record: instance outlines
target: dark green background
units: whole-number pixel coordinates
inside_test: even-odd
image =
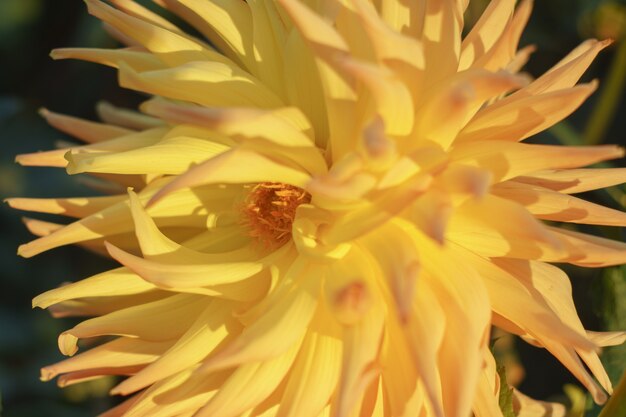
[[[52,61],[47,55],[54,47],[77,46],[115,47],[115,43],[107,38],[97,20],[87,15],[83,2],[76,0],[0,0],[0,196],[42,197],[88,195],[94,193],[60,170],[19,167],[12,162],[16,154],[51,149],[55,141],[66,138],[47,126],[37,114],[40,107],[83,117],[94,118],[94,104],[102,99],[124,106],[134,106],[142,98],[117,87],[115,71],[92,64],[70,61]],[[52,383],[39,383],[39,368],[62,358],[56,349],[56,335],[72,325],[70,321],[50,319],[46,312],[30,309],[31,299],[36,295],[65,281],[73,281],[96,273],[111,264],[76,248],[61,248],[28,260],[18,258],[15,254],[18,245],[31,239],[20,220],[22,213],[11,211],[4,204],[0,209],[0,353],[0,390],[4,417],[91,416],[109,407],[114,401],[105,396],[106,387],[94,385],[62,391]],[[537,44],[538,49],[525,69],[535,76],[543,72],[585,38],[596,34],[603,26],[593,11],[610,2],[626,8],[626,1],[612,2],[597,0],[538,0],[522,44]],[[582,270],[570,268],[577,304],[584,323],[591,329],[626,328],[625,313],[626,282],[623,271]],[[527,393],[541,398],[560,397],[564,383],[575,383],[573,378],[552,358],[543,351],[518,342],[518,351],[526,369],[526,378],[520,388]],[[602,142],[624,144],[626,136],[623,119],[626,114],[623,100]],[[613,47],[602,54],[584,79],[605,79],[617,48]],[[578,133],[583,131],[599,94],[597,94],[567,121]],[[618,379],[625,362],[625,349],[617,348],[609,351],[606,357],[608,367],[614,382]],[[605,193],[599,192],[585,197],[616,207]],[[535,140],[554,143],[558,137],[548,131]],[[624,231],[596,231],[603,232],[624,240]],[[45,220],[53,217],[36,216]]]

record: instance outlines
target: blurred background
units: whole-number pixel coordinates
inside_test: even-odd
[[[81,117],[95,118],[94,105],[102,99],[119,106],[134,107],[143,97],[117,87],[115,71],[92,64],[72,61],[52,61],[48,55],[52,48],[71,46],[116,47],[115,43],[107,37],[97,20],[87,15],[84,2],[75,0],[0,0],[0,196],[63,197],[95,194],[77,178],[68,177],[63,170],[20,167],[13,163],[15,155],[54,148],[57,141],[68,139],[45,124],[37,112],[41,107]],[[0,380],[1,415],[5,417],[92,416],[110,407],[116,400],[106,396],[112,381],[78,385],[60,391],[53,382],[39,382],[39,368],[62,359],[56,348],[56,335],[73,325],[72,321],[52,319],[46,312],[30,308],[33,296],[67,281],[73,281],[89,276],[110,266],[109,262],[77,248],[66,247],[26,260],[15,256],[17,246],[32,239],[21,221],[22,214],[2,205],[0,209]],[[583,80],[597,78],[602,82],[600,90],[568,120],[532,140],[541,143],[587,144],[606,143],[626,145],[626,102],[623,98],[626,79],[626,1],[592,0],[552,0],[536,2],[535,9],[521,45],[535,44],[538,48],[525,70],[534,76],[541,74],[583,40],[590,37],[616,39],[615,44],[603,52]],[[557,361],[543,351],[511,338],[503,337],[494,344],[500,361],[504,364],[509,382],[531,396],[573,403],[574,407],[570,417],[597,416],[598,408],[591,405],[575,381]],[[587,329],[626,330],[626,269],[590,270],[566,268],[572,280],[576,305]],[[603,359],[613,382],[617,383],[626,365],[626,346],[606,349]],[[584,197],[615,208],[626,207],[625,188],[615,187],[607,191],[590,193]],[[487,0],[472,0],[466,18],[471,23],[479,16]],[[625,241],[624,230],[593,228],[593,232]],[[37,216],[45,220],[60,221],[52,217]],[[623,159],[612,164],[625,166]]]

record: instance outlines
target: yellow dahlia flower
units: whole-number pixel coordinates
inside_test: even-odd
[[[99,123],[44,111],[50,124],[87,144],[17,157],[20,164],[65,167],[70,174],[90,173],[111,193],[98,198],[10,199],[12,207],[78,218],[67,226],[28,219],[27,225],[39,238],[18,249],[25,258],[70,243],[110,256],[123,266],[42,294],[33,303],[58,315],[91,317],[59,335],[60,351],[72,357],[41,370],[44,381],[59,376],[61,386],[111,375],[128,376],[111,391],[131,398],[103,416],[319,417],[502,416],[497,399],[500,385],[487,341],[493,324],[553,353],[602,404],[612,386],[596,354],[598,347],[623,342],[624,334],[585,331],[573,305],[568,277],[551,262],[597,267],[626,263],[626,244],[560,228],[542,220],[612,226],[626,226],[626,214],[571,196],[626,181],[626,169],[586,169],[581,167],[624,155],[617,146],[563,147],[519,143],[570,115],[594,90],[597,82],[576,85],[582,74],[607,41],[587,40],[537,80],[517,74],[533,50],[517,46],[531,9],[531,1],[493,0],[475,25],[462,37],[465,0],[328,0],[154,0],[193,26],[203,38],[192,36],[131,0],[87,0],[88,9],[127,47],[118,50],[62,49],[53,51],[53,58],[78,58],[118,68],[120,86],[152,95],[136,112],[101,103]],[[521,417],[544,407],[557,415],[563,408],[536,402],[516,392],[515,405]],[[76,356],[79,340],[107,336],[102,343]]]

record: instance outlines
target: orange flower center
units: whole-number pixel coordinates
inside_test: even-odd
[[[282,245],[290,239],[297,206],[311,202],[311,196],[305,191],[297,187],[281,183],[263,182],[253,187],[246,200],[243,210],[243,222],[249,227],[251,236],[268,246]]]

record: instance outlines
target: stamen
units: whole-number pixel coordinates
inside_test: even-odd
[[[311,197],[305,190],[287,184],[266,182],[258,184],[252,188],[246,200],[243,210],[243,221],[249,228],[251,236],[257,239],[266,246],[277,246],[286,243],[291,237],[292,226],[298,205],[310,203]]]

